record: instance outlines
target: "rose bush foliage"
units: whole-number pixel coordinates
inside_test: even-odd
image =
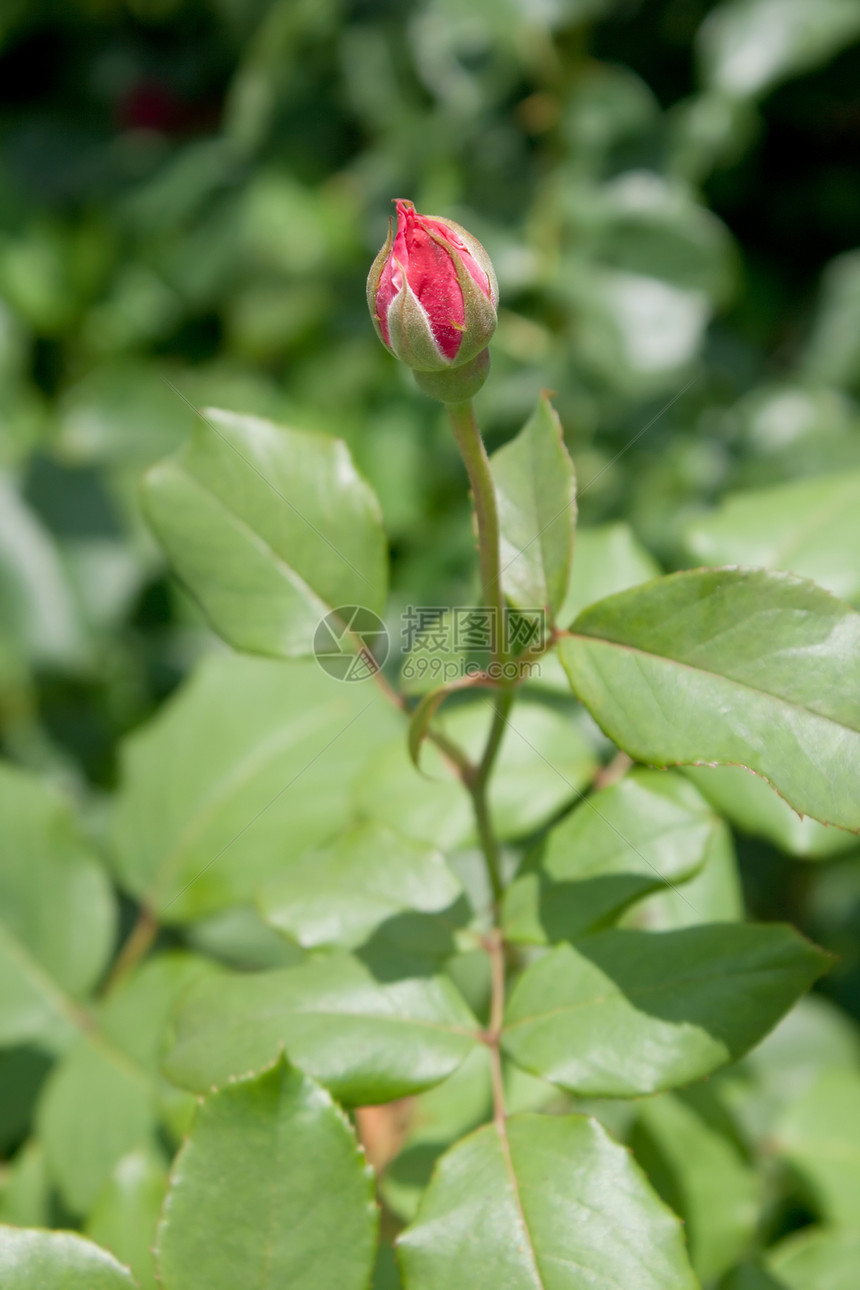
[[[856,233],[838,156],[789,147],[793,224],[779,161],[788,130],[846,116],[858,25],[852,7],[738,0],[690,9],[580,4],[473,6],[425,0],[401,14],[383,5],[259,6],[138,5],[121,19],[33,4],[4,18],[8,196],[0,213],[1,360],[6,390],[0,487],[0,1283],[15,1290],[262,1285],[373,1287],[718,1287],[722,1290],[854,1290],[860,1181],[856,926],[860,736]],[[509,685],[440,646],[444,615],[400,642],[409,609],[499,603],[523,617],[540,608],[544,634],[489,660],[513,668]],[[352,605],[383,617],[392,646],[383,676],[344,684],[314,659],[316,627]],[[383,234],[390,193],[412,192],[371,279],[371,309],[384,344],[401,358],[404,302],[430,294],[416,390],[367,327],[361,280]],[[485,345],[493,333],[493,373],[476,400],[489,460],[462,409],[486,376]],[[459,443],[480,512],[475,562]],[[497,577],[488,561],[488,506],[497,518]],[[457,679],[420,666],[435,651]],[[459,406],[452,438],[438,400]]]

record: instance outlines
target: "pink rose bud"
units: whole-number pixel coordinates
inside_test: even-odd
[[[498,286],[492,264],[480,242],[452,220],[419,214],[410,201],[397,200],[397,225],[373,263],[368,280],[368,306],[379,337],[391,353],[420,373],[440,373],[470,364],[485,350],[497,323]],[[485,355],[479,364],[485,376],[489,361]]]

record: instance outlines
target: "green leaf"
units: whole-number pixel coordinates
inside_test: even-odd
[[[789,1160],[811,1187],[813,1200],[824,1221],[856,1229],[860,1223],[860,1075],[854,1070],[827,1069],[791,1104],[775,1127],[773,1141],[775,1148]]]
[[[765,777],[798,811],[847,829],[860,830],[860,804],[855,787],[860,768],[860,616],[819,588],[790,575],[736,570],[704,570],[680,573],[606,599],[582,613],[558,648],[574,690],[607,734],[636,760],[648,763],[741,763]]]
[[[305,954],[298,945],[289,941],[266,924],[257,909],[249,905],[234,905],[204,919],[196,921],[187,927],[186,934],[189,945],[229,967],[245,970],[260,970],[291,966],[303,961]]]
[[[766,1271],[757,1258],[755,1261],[747,1261],[736,1266],[720,1284],[720,1290],[787,1290],[785,1283],[777,1280]]]
[[[573,725],[567,713],[521,697],[515,704],[507,720],[499,754],[488,791],[490,808],[498,836],[502,838],[520,837],[539,828],[566,806],[577,799],[594,774],[597,764],[593,748],[584,730]],[[467,722],[452,712],[450,723],[442,725],[458,741],[462,730],[464,743],[474,757],[478,750],[466,735]]]
[[[75,1213],[88,1213],[117,1163],[125,1154],[150,1143],[160,1123],[180,1137],[189,1113],[189,1099],[168,1086],[157,1073],[166,1023],[178,997],[198,978],[212,971],[206,962],[184,953],[169,953],[151,959],[112,992],[96,1012],[97,1029],[85,1031],[47,1078],[36,1118],[52,1172],[67,1206]]]
[[[731,830],[721,821],[712,838],[704,864],[692,878],[680,887],[658,890],[631,908],[619,922],[620,926],[658,931],[669,930],[702,924],[741,921],[744,917],[743,895]]]
[[[680,1223],[654,1194],[626,1150],[614,1142],[596,1121],[577,1115],[561,1117],[523,1114],[508,1120],[505,1137],[491,1124],[461,1141],[442,1158],[415,1221],[397,1241],[406,1290],[445,1290],[467,1286],[472,1290],[581,1290],[618,1290],[620,1286],[646,1290],[696,1290],[696,1282],[686,1256]]]
[[[570,257],[559,276],[570,310],[580,317],[588,317],[588,324],[577,336],[577,356],[586,370],[627,397],[641,399],[673,386],[676,398],[687,387],[677,388],[689,363],[697,356],[714,306],[699,285],[680,285],[657,276],[650,269],[635,272]],[[643,185],[644,196],[634,190],[627,203],[650,204],[650,175]]]
[[[35,1290],[48,1287],[52,1290],[134,1290],[135,1283],[129,1272],[106,1251],[75,1233],[26,1229],[0,1226],[0,1263],[4,1276],[4,1290]]]
[[[683,533],[684,546],[694,562],[710,565],[741,564],[791,572],[811,580],[852,604],[860,602],[860,569],[854,555],[860,544],[860,472],[856,471],[794,481],[773,487],[730,495],[716,511],[691,522]]]
[[[778,1279],[779,1290],[856,1290],[858,1265],[860,1265],[860,1234],[855,1230],[834,1231],[825,1229],[805,1230],[781,1242],[767,1257],[767,1267]]]
[[[639,543],[631,528],[622,521],[591,527],[577,526],[575,552],[564,602],[557,615],[559,624],[568,625],[586,607],[607,596],[658,577],[661,571],[650,552]],[[560,662],[557,652],[553,650],[544,655],[534,670],[529,683],[531,687],[569,694],[569,681]]]
[[[53,1050],[63,1047],[74,1034],[79,1012],[74,1002],[84,998],[99,978],[112,950],[116,927],[115,903],[107,877],[85,842],[68,804],[59,794],[30,775],[0,763],[0,915],[0,1045],[32,1041]]]
[[[585,735],[576,728],[564,712],[524,698],[516,704],[507,723],[488,795],[498,837],[505,840],[533,832],[581,793],[597,766],[595,754]],[[355,787],[360,813],[385,824],[405,835],[448,852],[476,842],[472,805],[460,782],[435,748],[426,743],[422,751],[422,775],[411,762],[403,735],[398,733],[374,760]],[[473,759],[479,757],[486,741],[493,708],[492,700],[484,699],[445,709],[438,718],[438,727]]]
[[[188,1140],[175,1163],[158,1236],[157,1261],[164,1290],[231,1290],[251,1284],[263,1290],[317,1290],[324,1285],[347,1290],[365,1290],[373,1267],[378,1222],[371,1173],[358,1149],[351,1126],[323,1089],[280,1061],[271,1071],[234,1083],[205,1099],[199,1108]]]
[[[547,396],[542,394],[533,414],[517,437],[493,454],[491,464],[499,513],[502,587],[508,600],[518,609],[546,609],[553,619],[564,599],[567,588],[576,519],[576,485],[573,464],[565,446],[561,423]]]
[[[32,1117],[33,1109],[43,1082],[52,1065],[52,1057],[36,1048],[22,1046],[0,1052],[0,1087],[4,1091],[0,1104],[0,1156],[6,1156],[12,1148],[26,1136]]]
[[[65,385],[57,409],[57,448],[63,459],[78,463],[116,465],[128,463],[137,468],[178,447],[193,429],[195,417],[187,402],[164,381],[164,369],[161,364],[139,358],[115,360],[104,358],[80,379]],[[131,320],[128,315],[129,304],[139,305],[122,283],[115,288],[114,301],[120,300],[124,308],[113,307],[113,325],[127,328]],[[153,272],[137,268],[147,283],[153,284]]]
[[[155,1267],[152,1251],[158,1219],[167,1186],[167,1170],[160,1156],[152,1150],[138,1149],[120,1159],[88,1218],[85,1233],[130,1267],[143,1290],[156,1290]]]
[[[219,977],[190,991],[176,1017],[174,1046],[164,1065],[169,1076],[182,1086],[201,1092],[250,1070],[261,1070],[283,1047],[290,1061],[328,1087],[338,1099],[356,1105],[390,1100],[428,1087],[452,1073],[477,1043],[478,1024],[448,977],[430,976],[380,981],[359,959],[339,954],[313,960],[296,968],[256,974]]]
[[[607,182],[578,181],[565,191],[566,221],[574,244],[553,268],[554,291],[565,299],[574,316],[588,320],[571,338],[576,360],[616,390],[639,396],[668,387],[674,378],[672,397],[678,398],[684,368],[696,355],[715,302],[725,300],[735,278],[730,238],[721,222],[691,196],[689,185],[669,182],[654,170],[622,164],[609,167],[620,172]],[[596,116],[589,114],[589,134],[595,128]]]
[[[186,921],[250,899],[263,881],[283,869],[284,864],[342,830],[351,817],[350,782],[395,729],[405,740],[405,724],[372,685],[345,684],[325,675],[315,663],[284,663],[223,655],[208,657],[185,688],[147,726],[129,738],[122,751],[122,784],[114,816],[112,837],[116,868],[124,886],[167,921]]]
[[[164,1044],[165,1029],[178,999],[194,984],[215,975],[215,969],[207,960],[182,950],[170,950],[153,955],[109,992],[98,1010],[97,1017],[101,1036],[125,1053],[142,1068],[153,1074],[157,1073]]]
[[[17,1226],[50,1227],[53,1211],[51,1185],[44,1149],[37,1139],[29,1139],[19,1150],[11,1161],[0,1169],[0,1223],[8,1223]]]
[[[383,1241],[379,1245],[372,1283],[372,1290],[402,1290],[402,1283],[396,1261],[393,1247]]]
[[[773,1154],[777,1128],[795,1103],[801,1099],[824,1071],[845,1070],[855,1072],[860,1062],[860,1036],[852,1020],[839,1008],[818,992],[804,996],[763,1042],[737,1065],[720,1076],[723,1099],[729,1103],[736,1119],[743,1125],[745,1136],[761,1153]]]
[[[67,1207],[77,1215],[88,1213],[116,1162],[128,1152],[147,1143],[154,1133],[157,1119],[152,1079],[123,1053],[97,1039],[82,1038],[73,1046],[48,1080],[37,1113],[37,1127],[45,1148],[49,1167]]]
[[[604,183],[580,182],[567,198],[576,230],[587,238],[589,259],[640,282],[674,287],[704,300],[724,301],[732,289],[735,266],[730,234],[716,214],[698,201],[687,184],[675,182],[659,174],[656,168],[627,168]],[[676,350],[687,338],[672,336],[659,307],[663,298],[640,287],[640,309],[631,308],[624,340],[631,357],[637,357],[644,368],[671,354],[670,338]],[[613,277],[606,278],[611,290]]]
[[[358,947],[374,936],[418,955],[446,957],[456,950],[455,934],[469,919],[469,909],[459,882],[439,852],[402,837],[382,825],[368,823],[357,825],[325,848],[307,854],[264,888],[258,902],[268,923],[307,948],[326,946]]]
[[[808,817],[799,816],[764,780],[742,767],[721,766],[717,767],[688,767],[684,772],[710,804],[738,831],[756,837],[762,837],[789,855],[813,860],[827,858],[857,848],[857,839],[845,831],[828,826]]]
[[[734,97],[758,96],[788,76],[810,69],[824,62],[860,33],[860,13],[851,0],[818,0],[812,7],[803,0],[781,0],[777,5],[768,0],[729,0],[711,11],[698,33],[699,50],[708,84]]]
[[[593,527],[578,527],[576,537],[576,552],[562,609],[558,615],[560,623],[569,623],[587,606],[607,596],[658,577],[660,569],[653,557],[638,541],[630,527],[621,521]]]
[[[857,389],[860,363],[860,340],[858,336],[858,321],[860,317],[860,251],[850,250],[836,257],[828,263],[822,276],[821,295],[803,364],[804,374],[816,384]]]
[[[633,1142],[635,1154],[663,1198],[685,1220],[693,1267],[703,1283],[712,1284],[734,1264],[753,1243],[762,1199],[760,1182],[739,1148],[733,1124],[706,1085],[700,1085],[682,1095],[668,1094],[642,1101]]]
[[[791,928],[779,925],[719,924],[659,933],[614,930],[594,936],[574,947],[563,943],[527,969],[515,987],[506,1010],[503,1037],[505,1052],[526,1070],[580,1095],[627,1097],[669,1089],[698,1079],[741,1055],[761,1039],[807,987],[828,968],[830,959]]]
[[[503,927],[508,939],[538,944],[572,939],[610,923],[629,905],[653,891],[687,880],[704,864],[722,826],[700,796],[681,777],[673,773],[636,770],[618,783],[592,794],[546,836],[525,861],[519,876],[504,894]]]
[[[32,665],[78,670],[91,664],[90,653],[80,613],[56,542],[37,514],[30,508],[11,479],[0,472],[0,646],[19,660],[21,666]]]
[[[144,499],[147,516],[181,578],[195,595],[215,629],[237,649],[283,657],[311,656],[316,626],[330,610],[358,604],[379,613],[385,605],[387,577],[385,543],[377,499],[358,474],[345,444],[337,439],[278,426],[262,419],[209,408],[197,423],[193,439],[179,454],[156,465],[146,476]]]

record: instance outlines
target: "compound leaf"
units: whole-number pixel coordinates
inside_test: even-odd
[[[504,1051],[526,1070],[581,1095],[630,1097],[688,1084],[741,1055],[761,1039],[829,964],[829,957],[787,926],[723,923],[663,932],[615,930],[598,934],[574,946],[562,944],[527,969],[513,990],[506,1012],[503,1036]]]

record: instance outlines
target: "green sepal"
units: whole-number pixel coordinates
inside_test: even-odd
[[[454,404],[466,402],[475,396],[483,386],[488,376],[490,368],[490,358],[489,351],[486,347],[467,363],[441,371],[431,371],[415,370],[414,375],[416,383],[423,393],[446,404]]]

